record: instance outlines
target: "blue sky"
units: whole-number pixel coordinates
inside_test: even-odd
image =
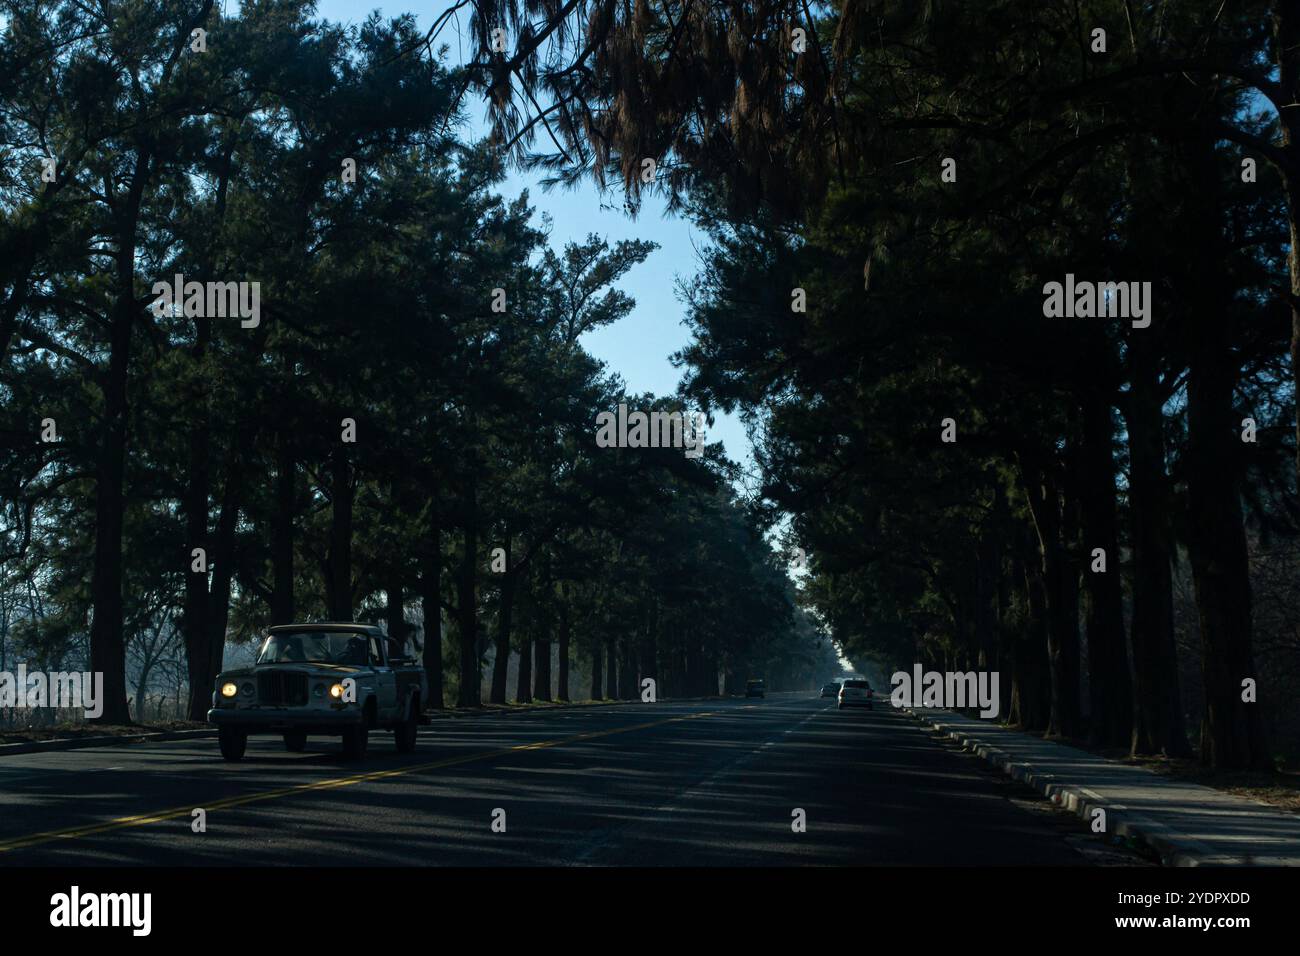
[[[578,241],[593,232],[613,242],[634,237],[658,243],[660,248],[625,277],[620,287],[637,301],[636,309],[626,320],[584,336],[583,346],[621,375],[631,392],[674,393],[682,374],[670,364],[669,356],[687,343],[690,334],[682,323],[683,308],[674,295],[675,279],[695,274],[697,263],[696,249],[705,246],[705,237],[683,219],[663,215],[663,202],[648,196],[635,221],[621,211],[621,194],[602,195],[589,181],[574,190],[543,191],[532,176],[512,171],[500,190],[512,198],[527,188],[538,217],[548,213],[552,220],[551,243],[558,250],[569,240]],[[358,23],[376,8],[388,18],[411,10],[426,30],[448,5],[444,0],[425,8],[408,0],[318,0],[319,15],[327,20]],[[723,440],[729,457],[747,462],[750,448],[742,425],[733,417],[722,415],[706,433],[707,441]],[[461,36],[467,36],[468,21],[463,18],[444,27],[438,42],[449,45],[452,62],[460,62]],[[485,128],[486,107],[480,98],[466,103],[470,124],[464,135],[480,135]]]

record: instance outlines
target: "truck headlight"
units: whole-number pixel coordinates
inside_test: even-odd
[[[238,692],[238,688],[236,684],[232,682],[225,682],[221,688],[221,693],[224,698],[232,698],[236,696]]]
[[[342,699],[344,691],[344,686],[340,683],[331,684],[329,691],[331,698],[338,700]]]

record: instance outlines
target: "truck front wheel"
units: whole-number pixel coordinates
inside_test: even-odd
[[[247,741],[247,733],[232,727],[220,727],[218,735],[221,755],[225,760],[234,762],[242,759],[245,753]]]

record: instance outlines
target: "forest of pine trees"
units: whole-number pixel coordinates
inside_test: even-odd
[[[417,641],[438,700],[460,705],[551,697],[631,697],[646,676],[667,695],[711,695],[757,675],[774,687],[811,688],[842,653],[860,667],[999,670],[1005,719],[1025,729],[1148,755],[1197,756],[1210,767],[1263,769],[1300,754],[1300,519],[1296,402],[1300,321],[1300,8],[1287,0],[989,0],[985,3],[767,0],[493,0],[453,3],[422,33],[411,17],[348,29],[320,21],[302,0],[246,1],[234,16],[201,2],[14,3],[5,5],[0,77],[0,647],[38,663],[81,658],[110,679],[107,722],[138,718],[139,674],[162,661],[183,661],[190,717],[201,718],[224,647],[271,623],[320,618],[377,620]],[[527,206],[494,193],[509,163],[539,174],[547,188],[592,183],[619,194],[631,214],[651,195],[708,234],[696,275],[681,290],[691,340],[674,358],[686,376],[679,396],[631,396],[579,339],[631,312],[619,279],[645,265],[651,243],[588,241],[552,248]],[[669,449],[597,449],[593,420],[619,404],[738,413],[750,429],[760,484],[747,495],[717,448],[695,461]],[[259,281],[261,323],[150,311],[154,281]],[[1044,293],[1068,278],[1149,288],[1148,317],[1052,318]],[[468,26],[469,55],[452,65],[438,47],[455,17]],[[488,104],[492,137],[476,144],[463,135],[465,110]],[[795,549],[809,557],[797,588],[785,565]]]
[[[411,16],[344,27],[319,20],[308,2],[247,3],[228,16],[209,3],[6,4],[0,50],[0,470],[0,667],[86,668],[106,675],[106,724],[157,717],[165,701],[184,718],[204,719],[224,653],[272,624],[303,620],[374,620],[413,642],[428,672],[434,705],[640,696],[642,678],[655,678],[660,696],[713,696],[758,673],[773,685],[806,688],[837,666],[830,642],[807,620],[759,514],[736,494],[721,446],[694,460],[675,449],[597,449],[594,419],[623,401],[645,409],[681,410],[680,399],[633,394],[580,344],[585,332],[622,320],[635,305],[618,283],[654,250],[652,242],[588,239],[553,247],[526,201],[497,194],[505,169],[499,149],[464,138],[463,71],[410,51],[421,44]],[[258,321],[159,304],[155,282],[258,283]]]

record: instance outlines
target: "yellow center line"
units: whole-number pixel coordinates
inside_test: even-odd
[[[0,843],[0,853],[58,840],[67,840],[189,816],[197,805],[208,811],[225,809],[285,797],[381,780],[504,756],[517,752],[544,749],[654,727],[685,720],[714,716],[722,712],[701,712],[652,721],[621,728],[584,733],[561,739],[518,745],[394,769],[368,772],[340,778],[317,781],[274,790],[241,795],[216,801],[171,808],[150,813],[123,817],[99,823],[37,833]]]

